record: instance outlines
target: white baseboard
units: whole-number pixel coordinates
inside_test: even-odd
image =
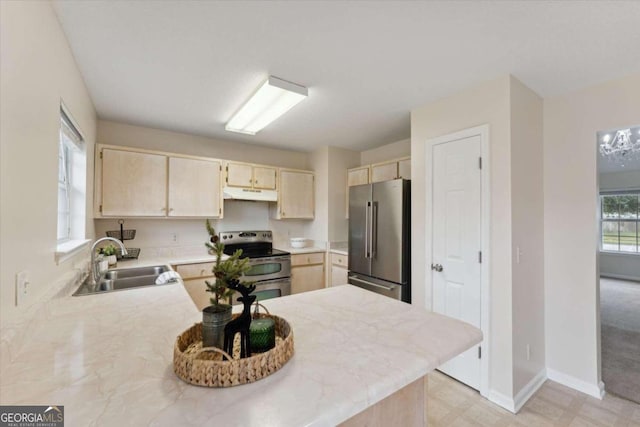
[[[509,397],[494,390],[490,390],[487,399],[507,410],[515,414],[519,411],[534,393],[543,385],[547,378],[546,370],[542,369],[537,375],[518,392],[514,398]]]
[[[566,374],[547,368],[546,372],[547,378],[551,380],[576,390],[596,398],[601,399],[604,397],[605,392],[604,387],[604,383],[600,382],[596,385],[584,381]]]
[[[636,281],[640,282],[640,277],[634,276],[623,275],[610,273],[602,273],[601,271],[600,277],[617,279],[631,281]]]
[[[509,411],[515,414],[516,413],[515,408],[515,403],[513,399],[494,390],[490,390],[487,396],[488,400]]]
[[[547,379],[546,369],[543,368],[537,375],[518,392],[514,398],[514,409],[516,410],[511,412],[517,413],[531,397],[544,383]]]

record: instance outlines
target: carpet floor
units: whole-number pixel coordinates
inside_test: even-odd
[[[640,404],[640,283],[629,281],[601,278],[600,283],[601,331],[602,365],[602,377],[607,392],[615,394]]]

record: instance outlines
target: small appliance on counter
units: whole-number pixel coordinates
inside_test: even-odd
[[[309,246],[310,240],[302,237],[294,237],[290,238],[290,247],[293,248],[304,248]]]
[[[410,289],[411,285],[410,276],[410,181],[401,179],[387,181],[349,187],[349,204],[348,283],[377,293],[409,303],[411,302]]]
[[[250,270],[243,275],[246,280],[254,282],[256,289],[252,294],[257,296],[258,301],[266,299],[289,295],[291,291],[291,253],[272,248],[272,231],[265,231],[228,231],[219,233],[219,239],[225,246],[224,251],[225,255],[232,255],[238,248],[243,250],[242,258],[249,258]],[[237,299],[240,295],[236,293],[232,298],[232,304],[238,304]]]

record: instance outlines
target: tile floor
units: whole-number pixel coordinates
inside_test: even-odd
[[[582,427],[640,427],[640,405],[628,401],[609,394],[601,401],[548,380],[527,403],[516,416],[483,398],[475,391],[435,370],[429,377],[428,388],[428,403],[429,425],[437,427],[453,426],[460,427],[465,426],[536,427],[559,426]]]

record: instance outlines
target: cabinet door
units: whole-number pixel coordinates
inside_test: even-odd
[[[395,162],[383,163],[385,164],[372,165],[371,170],[371,182],[378,182],[396,179],[398,176],[398,163],[394,161]]]
[[[163,155],[150,154],[104,148],[103,152],[102,165],[102,216],[166,216],[167,204],[167,157]]]
[[[411,160],[409,159],[403,159],[398,162],[398,177],[400,178],[407,179],[411,179]]]
[[[207,288],[205,282],[207,280],[215,280],[212,278],[207,279],[201,279],[183,280],[184,286],[189,295],[193,301],[198,310],[201,311],[207,306],[211,305],[210,298],[214,295],[206,291]]]
[[[276,169],[267,167],[255,166],[253,168],[253,187],[257,189],[265,189],[276,190]]]
[[[307,172],[301,172],[282,170],[280,178],[279,214],[282,219],[292,219],[296,218],[303,219],[314,219],[314,174]]]
[[[195,217],[217,217],[221,215],[220,183],[221,163],[217,161],[211,161],[183,158],[169,157],[169,216],[176,217],[184,216]]]
[[[251,164],[233,163],[229,162],[227,165],[227,185],[237,187],[245,187],[252,188],[253,172],[253,168]]]
[[[369,183],[369,167],[356,168],[348,170],[347,181],[347,186],[351,186],[367,184]]]
[[[337,286],[349,283],[348,282],[348,272],[347,268],[340,267],[332,264],[331,273],[331,286]]]
[[[301,266],[292,268],[291,272],[292,294],[310,291],[324,288],[324,265],[313,265],[309,266]]]

